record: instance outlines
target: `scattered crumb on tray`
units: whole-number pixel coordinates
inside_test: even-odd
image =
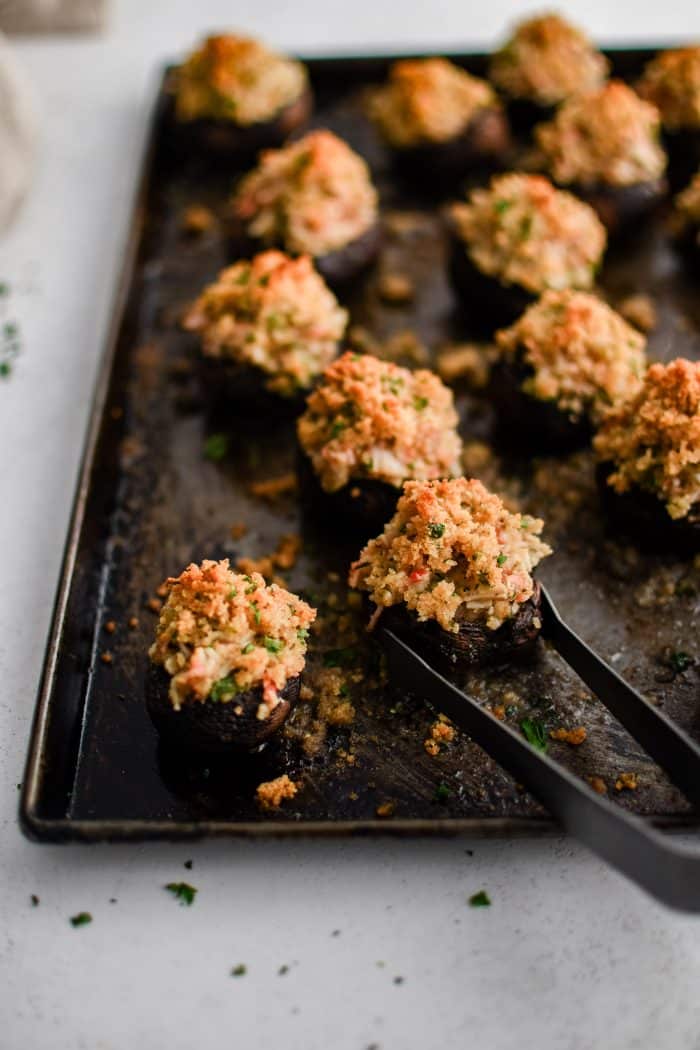
[[[428,754],[434,757],[440,753],[442,746],[452,742],[456,734],[454,727],[450,723],[446,716],[441,714],[435,722],[431,725],[428,736],[423,742],[424,748]]]
[[[260,783],[256,789],[256,798],[262,809],[269,811],[279,808],[284,800],[291,799],[296,796],[298,790],[297,786],[286,773],[272,780]]]
[[[579,746],[587,739],[587,730],[582,726],[578,726],[570,729],[560,728],[550,730],[550,737],[554,740],[561,741],[573,746]]]
[[[415,295],[415,289],[412,279],[406,275],[396,272],[387,272],[379,277],[377,284],[377,291],[380,298],[386,303],[399,305],[411,302]]]
[[[160,613],[162,606],[162,600],[155,598],[149,598],[146,602],[146,608],[150,611],[156,614]]]
[[[459,380],[464,382],[474,389],[482,389],[487,385],[495,352],[495,348],[491,346],[472,343],[466,343],[447,347],[438,354],[436,365],[438,373],[446,383],[453,383]]]
[[[128,627],[132,630],[136,630],[139,626],[139,619],[135,616],[131,616],[128,621]]]
[[[636,773],[630,772],[620,774],[614,785],[616,791],[619,792],[626,790],[635,791],[638,787],[638,777]]]
[[[104,625],[104,629],[107,633],[112,634],[116,631],[117,623],[113,620],[109,620]]]
[[[237,540],[242,538],[246,534],[248,527],[245,522],[240,521],[233,524],[230,529],[230,534],[232,539]]]
[[[377,817],[381,819],[387,819],[393,817],[396,807],[396,803],[392,801],[387,801],[377,805],[375,812]]]
[[[275,580],[275,569],[289,570],[295,565],[301,548],[301,537],[296,534],[285,534],[280,538],[276,550],[270,554],[257,559],[246,557],[239,558],[236,563],[237,570],[250,574],[257,572],[269,580]]]
[[[182,228],[185,232],[193,235],[197,235],[205,233],[209,231],[216,225],[217,221],[216,217],[212,211],[204,205],[195,203],[187,207],[184,211],[182,217]]]
[[[607,794],[607,786],[603,778],[596,776],[587,778],[590,785],[596,793],[603,795]]]
[[[111,665],[113,662],[113,654],[109,651],[105,651],[101,653],[100,659],[103,664],[107,665]]]
[[[627,297],[619,303],[617,309],[623,318],[640,331],[647,333],[656,327],[657,321],[656,307],[652,299],[647,294],[639,293]]]
[[[279,477],[250,482],[248,488],[252,495],[262,499],[274,501],[285,495],[292,493],[296,490],[297,484],[297,478],[295,473],[291,472]]]

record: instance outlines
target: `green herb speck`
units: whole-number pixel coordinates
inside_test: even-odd
[[[530,745],[536,749],[543,752],[547,750],[548,743],[546,730],[544,725],[539,721],[535,719],[525,718],[520,723],[520,728],[524,736]]]
[[[185,882],[172,882],[167,884],[164,888],[174,896],[184,906],[191,906],[198,891],[196,888]]]
[[[247,972],[247,968],[245,964],[240,963],[233,967],[230,972],[230,976],[237,977],[244,976]]]
[[[686,653],[682,651],[674,651],[669,655],[668,662],[673,671],[678,674],[684,673],[694,662],[692,658]]]
[[[504,554],[500,554],[497,558],[497,564],[499,567],[503,565],[508,560],[508,556]]]
[[[442,803],[446,802],[450,795],[450,791],[447,785],[441,782],[437,786],[434,793],[434,801]]]
[[[92,921],[92,915],[87,912],[80,912],[70,918],[71,925],[75,928],[90,924]]]
[[[336,649],[327,651],[323,656],[323,665],[330,668],[335,667],[350,667],[356,660],[357,654],[355,648],[349,647],[344,649]]]
[[[279,653],[284,647],[284,641],[267,636],[264,639],[264,645],[267,651],[273,653]]]
[[[204,446],[204,454],[207,459],[214,462],[219,462],[225,457],[228,451],[229,443],[228,435],[221,433],[217,433],[209,436],[206,440]]]
[[[446,525],[442,523],[430,523],[428,526],[428,532],[430,537],[434,539],[440,539],[444,534]]]
[[[214,702],[222,702],[230,699],[239,692],[239,688],[233,676],[229,675],[214,683],[209,694],[209,699]]]
[[[481,907],[487,907],[491,906],[491,901],[486,891],[481,890],[469,897],[468,903],[470,907],[478,908]]]
[[[255,649],[255,645],[251,642],[243,647],[241,651],[244,656],[250,653]]]
[[[413,400],[414,408],[418,411],[422,411],[428,406],[429,402],[428,398],[419,396],[415,396]]]

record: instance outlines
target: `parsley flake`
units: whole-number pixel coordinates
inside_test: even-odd
[[[504,554],[500,554],[497,558],[496,560],[499,567],[505,564],[505,563],[508,559],[508,556]]]
[[[69,921],[74,928],[80,927],[92,923],[92,915],[87,912],[81,912],[71,917]]]
[[[224,459],[228,451],[229,443],[229,439],[227,435],[222,433],[216,433],[209,436],[206,440],[204,446],[204,454],[206,458],[213,462],[219,462]]]
[[[478,908],[491,906],[491,901],[486,891],[482,890],[470,896],[468,902],[470,907]]]
[[[245,964],[240,963],[233,967],[230,972],[230,976],[237,977],[244,976],[247,972],[247,968]]]
[[[196,888],[185,882],[172,882],[167,884],[164,888],[172,894],[184,906],[191,906],[198,891]]]
[[[284,641],[267,636],[264,637],[264,645],[268,652],[277,653],[281,651],[284,647]]]
[[[351,647],[343,649],[336,649],[327,651],[323,657],[323,665],[328,668],[339,667],[341,668],[351,666],[356,660],[356,650]]]
[[[419,396],[415,396],[413,400],[413,404],[416,411],[423,411],[427,407],[429,403],[429,399],[425,397]]]
[[[436,787],[434,795],[434,801],[442,803],[446,802],[450,795],[450,791],[448,786],[445,783],[441,782]]]
[[[231,674],[214,683],[209,694],[209,699],[214,702],[224,702],[230,699],[240,691],[235,679]]]
[[[442,523],[430,523],[428,526],[428,532],[430,537],[434,539],[442,538],[444,534],[446,526]]]
[[[686,653],[682,651],[674,651],[676,652],[671,652],[668,658],[668,662],[671,668],[675,673],[680,674],[684,673],[694,662],[692,658]]]
[[[529,718],[525,718],[520,723],[520,728],[527,741],[535,749],[543,752],[547,750],[548,743],[546,730],[544,725],[538,720]]]

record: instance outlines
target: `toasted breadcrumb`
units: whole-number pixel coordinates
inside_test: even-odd
[[[131,616],[128,621],[128,627],[132,630],[136,630],[139,626],[139,619],[135,616]]]
[[[294,798],[298,791],[298,786],[286,773],[272,780],[260,783],[256,789],[256,797],[261,808],[268,811],[279,808],[283,801]]]
[[[504,283],[518,285],[538,295],[547,289],[591,288],[606,245],[606,232],[592,208],[571,194],[555,188],[546,177],[521,173],[510,173],[493,178],[488,188],[473,189],[467,202],[454,204],[449,210],[456,236],[461,240],[470,259],[481,272]]]
[[[108,651],[104,651],[100,657],[102,663],[109,665],[113,663],[113,657],[112,653]]]
[[[551,121],[538,125],[535,131],[536,144],[543,154],[547,170],[559,185],[595,183],[600,182],[615,186],[627,186],[660,178],[663,174],[667,163],[666,155],[659,141],[661,121],[657,108],[639,97],[628,85],[619,80],[611,80],[596,90],[572,97],[559,108]]]
[[[620,774],[614,785],[616,791],[628,790],[633,791],[638,788],[638,777],[636,773],[630,772]]]
[[[456,731],[445,716],[441,715],[431,726],[429,730],[429,735],[424,742],[424,747],[428,754],[435,756],[440,753],[441,746],[451,743],[456,735]]]
[[[573,746],[579,746],[587,739],[587,730],[582,725],[571,729],[561,728],[550,730],[550,737],[554,740],[561,741]]]
[[[638,293],[629,296],[619,303],[617,308],[620,315],[638,330],[644,333],[648,333],[656,327],[657,321],[656,307],[650,296],[643,293]]]
[[[679,358],[665,365],[657,363],[648,368],[640,391],[633,397],[614,408],[604,420],[594,439],[594,449],[599,460],[611,463],[614,469],[606,482],[616,491],[622,493],[636,486],[653,493],[664,502],[672,519],[685,517],[700,500],[700,363]]]
[[[269,244],[279,243],[292,254],[307,253],[313,256],[321,256],[346,246],[366,233],[377,221],[378,198],[365,160],[345,142],[327,129],[313,131],[279,149],[263,150],[259,155],[257,167],[239,182],[232,204],[234,214],[245,224],[248,235]]]
[[[384,819],[389,818],[393,816],[396,808],[396,803],[392,801],[387,801],[378,805],[375,810],[377,818]]]
[[[158,614],[161,609],[163,604],[161,600],[157,598],[149,598],[146,602],[146,608],[153,613]]]
[[[207,37],[178,69],[176,75],[176,116],[181,122],[202,119],[227,120],[244,127],[269,121],[303,94],[307,85],[307,74],[303,64],[271,50],[257,40],[230,34],[220,34]]]
[[[252,495],[262,499],[273,501],[290,494],[296,491],[297,485],[297,478],[295,473],[291,472],[279,477],[250,482],[248,488]]]
[[[104,625],[104,629],[107,633],[111,634],[115,633],[117,626],[115,620],[109,620]]]
[[[269,555],[257,559],[245,557],[239,558],[236,563],[237,569],[244,573],[258,573],[267,579],[275,579],[275,569],[289,570],[295,565],[301,548],[301,537],[295,534],[286,534],[280,538],[276,550]]]
[[[700,126],[700,44],[666,51],[655,57],[647,66],[637,86],[640,95],[655,104],[660,111],[664,126],[669,130],[692,129],[697,130]]]
[[[491,711],[495,718],[500,721],[505,721],[506,717],[505,704],[498,704],[491,707]]]
[[[446,383],[452,383],[461,379],[474,389],[483,389],[488,383],[493,356],[493,347],[488,348],[482,345],[470,343],[451,346],[441,351],[437,358],[437,372]]]
[[[596,776],[587,778],[590,785],[596,793],[603,795],[607,794],[607,786],[603,778]]]
[[[491,64],[491,78],[498,87],[511,97],[530,99],[544,106],[555,105],[575,93],[595,88],[604,81],[608,70],[608,62],[582,31],[557,14],[545,14],[522,21],[506,45],[494,54]]]
[[[488,491],[478,479],[457,479],[406,483],[395,514],[379,537],[369,541],[350,570],[350,586],[368,591],[378,610],[403,602],[422,620],[434,619],[447,631],[458,632],[460,619],[486,623],[488,629],[496,629],[533,595],[532,568],[552,551],[539,537],[543,524],[542,520],[509,512],[500,498]]]
[[[391,66],[387,83],[374,91],[369,98],[369,114],[389,143],[399,149],[429,142],[444,142],[459,136],[468,126],[479,112],[487,108],[500,108],[500,103],[488,82],[473,76],[443,57],[399,60]]]
[[[233,524],[230,529],[231,538],[235,540],[241,539],[247,532],[248,528],[247,524],[241,521]]]

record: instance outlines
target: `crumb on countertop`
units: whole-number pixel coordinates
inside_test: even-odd
[[[596,793],[603,795],[607,793],[607,786],[603,778],[596,776],[587,778],[590,785]]]
[[[381,819],[387,819],[393,816],[396,808],[396,803],[392,801],[387,801],[377,805],[375,812],[377,817]]]
[[[116,631],[117,623],[113,620],[109,620],[104,625],[104,629],[108,634],[112,634]]]
[[[587,739],[587,730],[582,725],[571,729],[559,728],[550,730],[550,737],[554,740],[561,741],[573,746],[579,746]]]
[[[113,662],[113,657],[112,653],[108,651],[104,651],[100,657],[102,663],[110,666]]]
[[[283,801],[294,798],[299,790],[297,784],[291,780],[286,773],[272,780],[260,783],[256,789],[256,798],[261,807],[265,810],[278,809]]]
[[[239,558],[236,563],[237,570],[250,574],[257,572],[267,579],[274,579],[276,569],[289,570],[295,566],[301,547],[301,537],[296,534],[286,534],[281,537],[275,550],[270,554],[257,559],[246,557]]]
[[[377,291],[380,299],[389,304],[403,304],[410,303],[415,297],[415,285],[409,276],[396,272],[387,272],[380,276],[377,283]]]
[[[454,739],[456,732],[445,715],[440,714],[437,719],[430,727],[428,736],[423,743],[424,748],[428,754],[434,757],[440,753],[442,746],[452,742]]]
[[[446,383],[452,383],[461,380],[474,389],[483,389],[487,384],[489,379],[491,366],[495,357],[496,350],[493,346],[470,343],[451,345],[442,350],[437,356],[437,372]]]

